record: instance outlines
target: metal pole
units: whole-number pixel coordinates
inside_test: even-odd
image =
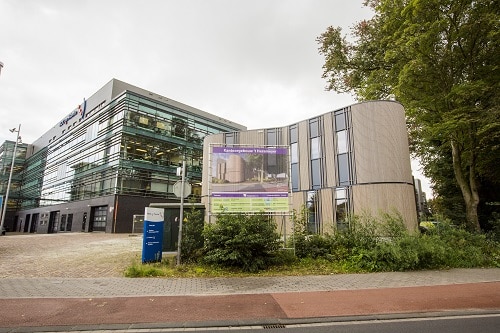
[[[8,202],[9,193],[12,179],[13,171],[15,163],[16,154],[17,146],[19,139],[21,125],[20,123],[17,132],[14,128],[13,132],[16,132],[16,138],[13,153],[10,171],[5,197],[2,215],[0,226],[0,231],[3,230],[5,218]]]
[[[183,215],[184,197],[185,175],[185,160],[183,160],[181,174],[181,189],[180,194],[181,198],[180,207],[180,215],[179,213],[180,219],[179,223],[178,242],[177,261],[177,265],[181,265],[181,245],[182,237]]]

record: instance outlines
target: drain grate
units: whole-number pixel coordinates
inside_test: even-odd
[[[281,324],[270,324],[266,325],[263,325],[263,328],[266,329],[282,328],[286,328],[285,325]]]

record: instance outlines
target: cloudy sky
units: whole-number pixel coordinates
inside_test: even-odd
[[[78,105],[114,77],[118,79],[244,125],[251,129],[285,125],[349,105],[355,102],[354,97],[325,91],[326,81],[321,78],[323,59],[318,53],[317,37],[330,25],[339,26],[347,33],[356,22],[372,16],[371,11],[362,5],[363,0],[142,0],[0,0],[0,61],[5,64],[0,76],[0,142],[14,139],[8,129],[20,125],[23,142],[32,143]]]

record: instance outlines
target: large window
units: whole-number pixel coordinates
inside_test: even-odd
[[[343,109],[335,112],[334,116],[335,122],[335,133],[337,170],[337,185],[342,186],[353,184],[352,159],[352,155],[350,147],[350,142],[348,114],[347,110]]]
[[[318,199],[317,192],[315,191],[308,191],[307,193],[307,197],[306,204],[308,211],[308,219],[307,228],[309,233],[318,233],[320,232],[319,227],[319,218],[320,214],[318,214]]]
[[[298,129],[297,125],[293,125],[289,127],[290,145],[290,149],[291,157],[290,155],[291,165],[291,181],[292,191],[299,191],[299,182],[300,178],[299,171],[300,173],[299,166],[299,161],[298,138]]]
[[[321,125],[320,118],[314,118],[309,121],[310,149],[310,166],[311,172],[310,176],[312,189],[320,189],[322,186],[322,160],[321,137]]]
[[[348,228],[348,221],[347,217],[348,209],[348,190],[345,188],[337,188],[335,191],[335,220],[338,230],[343,230]]]

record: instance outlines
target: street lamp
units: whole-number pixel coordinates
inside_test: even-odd
[[[14,128],[8,130],[12,132],[12,133],[17,132],[16,137],[13,153],[12,160],[8,182],[5,197],[3,209],[0,226],[0,230],[3,230],[5,217],[8,203],[8,199],[13,172],[15,162],[17,146],[19,141],[22,138],[19,136],[20,132],[21,125],[20,123],[18,129]]]

